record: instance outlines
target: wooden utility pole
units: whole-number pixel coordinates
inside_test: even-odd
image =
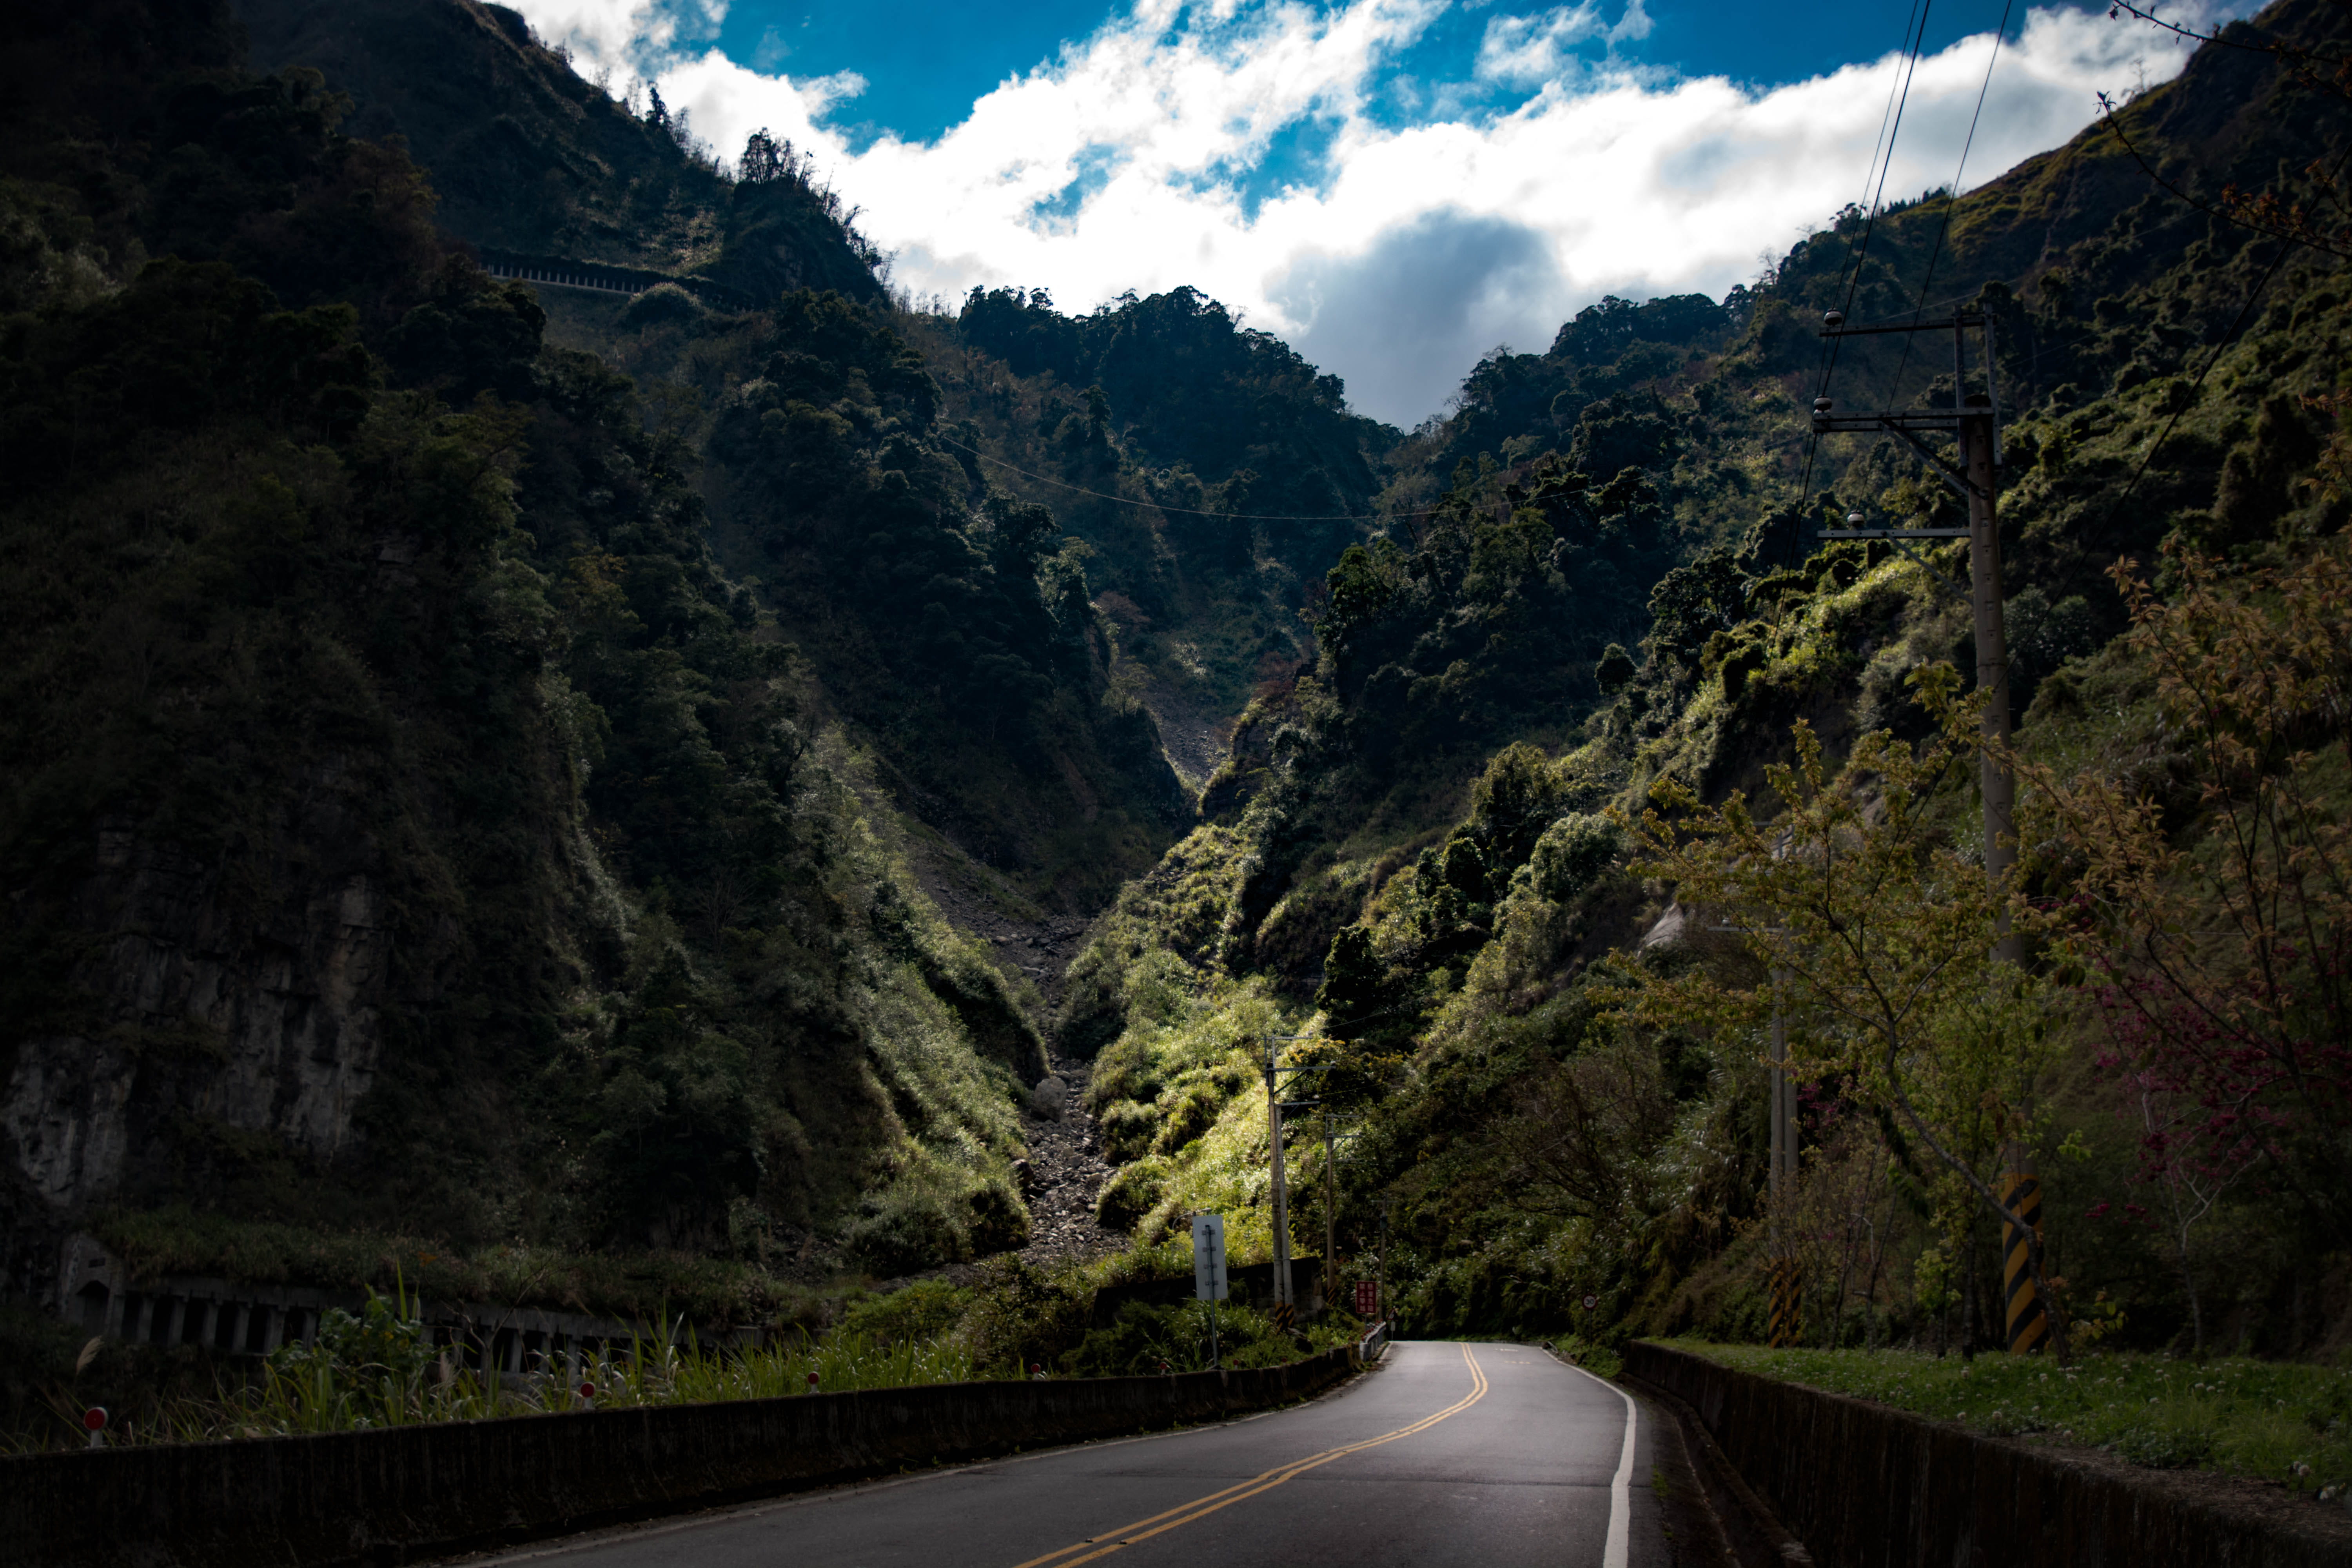
[[[1814,432],[1879,430],[1895,435],[1913,447],[1967,501],[1968,529],[1871,529],[1854,513],[1849,530],[1823,531],[1824,539],[1885,539],[1910,553],[1910,539],[1967,538],[1978,690],[1980,694],[1982,854],[1988,881],[1997,896],[2004,893],[2017,858],[2014,810],[2015,778],[2005,759],[2011,728],[1998,508],[2001,460],[1995,323],[1990,313],[1959,310],[1948,321],[1848,329],[1840,311],[1825,315],[1823,337],[1950,330],[1953,342],[1954,406],[1948,417],[1928,410],[1841,416],[1826,395],[1816,399],[1812,417]],[[2040,1348],[2047,1321],[2034,1290],[2027,1253],[2039,1240],[2039,1186],[2028,1148],[2017,1142],[2009,1146],[2003,1184],[2003,1247],[2009,1348],[2021,1353]],[[1996,906],[1993,957],[2002,964],[2022,964],[2022,947],[2004,907]],[[1963,1354],[1973,1350],[1976,1274],[1972,1244],[1965,1253]],[[1983,347],[1983,391],[1968,391],[1968,343],[1971,330],[1980,334]],[[1925,444],[1922,433],[1948,430],[1958,445],[1956,462]]]
[[[1954,405],[1948,416],[1929,408],[1842,416],[1827,395],[1815,399],[1811,422],[1815,433],[1877,431],[1895,435],[1911,446],[1967,502],[1969,524],[1966,529],[1897,529],[1864,526],[1860,513],[1851,515],[1849,529],[1822,531],[1823,540],[1886,540],[1911,554],[1910,542],[1965,537],[1969,542],[1978,689],[1986,697],[1980,732],[1988,743],[1980,769],[1983,857],[1988,878],[1997,891],[2003,888],[2016,858],[2013,773],[1996,753],[2005,750],[2011,725],[1997,503],[2000,447],[1994,321],[1985,312],[1960,310],[1946,321],[1847,328],[1842,311],[1831,310],[1824,316],[1824,338],[1949,331],[1953,341]],[[2021,947],[2004,913],[1998,916],[1995,957],[2009,963],[2021,961]],[[1968,392],[1968,341],[1972,331],[1982,336],[1984,391]],[[1957,462],[1920,438],[1930,432],[1949,433],[1958,442]],[[1948,582],[1930,565],[1927,568],[1940,582]]]
[[[1307,1100],[1286,1103],[1282,1100],[1282,1077],[1328,1071],[1328,1067],[1286,1067],[1279,1061],[1279,1046],[1313,1037],[1266,1035],[1264,1075],[1269,1104],[1269,1153],[1276,1317],[1295,1318],[1297,1306],[1294,1290],[1287,1210],[1286,1177],[1283,1149],[1284,1119],[1286,1111],[1315,1108],[1321,1100]]]
[[[1321,1295],[1327,1310],[1338,1298],[1339,1283],[1336,1247],[1336,1171],[1334,1132],[1330,1110],[1327,1105],[1322,1115],[1324,1150],[1326,1157],[1326,1244],[1322,1265]]]
[[[1997,511],[1997,430],[1990,393],[1966,395],[1958,429],[1969,485],[1970,567],[1978,689],[1986,695],[1979,730],[1987,744],[1980,762],[1980,792],[1983,807],[1983,852],[1988,876],[1997,892],[2003,889],[2016,859],[2013,773],[2005,760],[2011,731],[2009,665],[2005,643],[2002,578]],[[2011,932],[2006,908],[1998,910],[1996,956],[2006,963],[2022,963],[2021,942]],[[1991,368],[1988,353],[1987,378],[1990,385]]]
[[[1799,1138],[1793,1076],[1789,1069],[1788,1036],[1781,999],[1782,973],[1777,967],[1770,972],[1774,994],[1770,1027],[1771,1064],[1769,1091],[1771,1121],[1769,1189],[1777,1198],[1794,1177],[1798,1164]]]
[[[1279,1073],[1276,1037],[1268,1036],[1265,1076],[1268,1100],[1270,1165],[1270,1187],[1273,1235],[1273,1286],[1276,1307],[1295,1307],[1292,1291],[1286,1174],[1283,1146],[1283,1113],[1278,1078]]]

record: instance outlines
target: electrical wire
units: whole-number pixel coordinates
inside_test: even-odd
[[[1916,327],[1927,309],[1926,296],[1932,281],[1960,194],[1963,175],[2013,7],[2014,0],[2005,0],[2002,17],[1994,37],[1991,54],[1947,200],[1920,292],[1920,298],[1912,314],[1912,325]],[[1891,404],[1899,393],[1915,338],[1906,333],[1903,351],[1888,395]],[[1961,396],[1963,389],[1955,386],[1955,397]],[[1988,377],[1993,373],[1989,363]]]
[[[1883,114],[1880,143],[1874,148],[1873,169],[1865,174],[1864,189],[1869,192],[1869,203],[1861,234],[1850,251],[1839,285],[1844,295],[1840,310],[1849,310],[1858,289],[1876,217],[1884,206],[1884,194],[1911,82],[1924,39],[1932,0],[1916,0],[1905,34],[1905,60],[1889,114]],[[1811,485],[1819,452],[1819,433],[1808,436],[1795,526],[1791,527],[1790,566],[1800,557],[1801,520],[1811,495]],[[1836,338],[1824,342],[1816,384],[1816,399],[1828,394],[1842,344]],[[1871,190],[1871,172],[1876,174],[1875,190]]]
[[[1891,159],[1892,145],[1888,138],[1888,127],[1896,121],[1898,94],[1904,90],[1907,79],[1900,76],[1891,79],[1889,95],[1864,181],[1863,195],[1869,206],[1864,225],[1856,237],[1849,243],[1846,258],[1842,263],[1837,290],[1841,295],[1847,289],[1849,277],[1858,270],[1859,261],[1866,249],[1878,199],[1871,188],[1874,176],[1879,179],[1879,193],[1883,195],[1884,178],[1878,174],[1882,153]],[[1915,0],[1903,34],[1907,57],[1914,51],[1913,35],[1919,23],[1919,0]],[[1824,342],[1821,351],[1821,363],[1817,364],[1817,377],[1825,377],[1833,342]]]

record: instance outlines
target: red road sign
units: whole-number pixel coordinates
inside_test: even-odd
[[[1355,1286],[1355,1312],[1360,1318],[1371,1319],[1377,1315],[1379,1309],[1379,1287],[1374,1281],[1358,1281]]]

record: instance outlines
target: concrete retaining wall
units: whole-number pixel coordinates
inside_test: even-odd
[[[1733,1466],[1823,1568],[1912,1568],[1917,1564],[1996,1564],[2007,1568],[2340,1568],[2352,1559],[2352,1520],[2279,1492],[2265,1501],[2218,1477],[2134,1471],[2123,1465],[1971,1436],[1954,1427],[1874,1405],[1739,1372],[1696,1355],[1638,1342],[1624,1351],[1625,1372],[1690,1405]]]
[[[382,1431],[0,1458],[0,1563],[59,1568],[229,1568],[398,1563],[838,1483],[908,1468],[1210,1420],[1305,1397],[1344,1377],[1355,1363],[1345,1348],[1280,1368],[1154,1377],[971,1384],[415,1426]]]

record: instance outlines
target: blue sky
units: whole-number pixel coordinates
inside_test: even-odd
[[[848,70],[866,78],[866,90],[836,120],[857,141],[886,130],[909,140],[932,140],[965,118],[975,101],[1005,79],[1051,64],[1066,42],[1084,38],[1124,9],[1076,0],[1011,5],[954,5],[901,1],[854,5],[739,0],[728,7],[711,40],[731,58],[770,72],[826,76]],[[1646,0],[1643,9],[1652,27],[1643,39],[1587,40],[1577,52],[1588,60],[1618,59],[1689,76],[1720,75],[1767,87],[1807,79],[1897,47],[1911,23],[1907,6],[1835,0],[1798,9],[1712,0]],[[1435,83],[1471,76],[1486,26],[1496,15],[1540,16],[1554,7],[1499,5],[1450,9],[1394,61],[1397,76]],[[2003,9],[1998,0],[1947,0],[1930,8],[1927,42],[1930,54],[1998,25]],[[2022,24],[2027,7],[2019,5],[2011,21],[2011,38]],[[2077,8],[2103,13],[2104,4]]]
[[[1915,68],[1900,58],[1912,3],[1769,7],[1713,0],[1126,0],[1118,5],[877,3],[813,6],[795,0],[509,0],[616,94],[638,96],[650,81],[723,156],[763,126],[811,150],[873,239],[895,255],[893,283],[913,299],[951,304],[972,286],[1045,286],[1066,310],[1189,283],[1343,376],[1359,409],[1407,426],[1441,410],[1479,355],[1502,343],[1540,350],[1566,317],[1604,294],[1720,293],[1747,279],[1879,178],[1885,109],[1907,76],[1908,105],[1885,174],[1889,195],[1981,182],[2088,124],[2097,93],[2167,79],[2186,56],[2176,39],[2069,3],[2017,5],[1997,51],[1993,0],[1930,0],[1925,48]],[[2213,20],[2229,0],[2189,0],[2181,20]],[[1964,172],[1959,160],[1980,92],[1986,107]]]

